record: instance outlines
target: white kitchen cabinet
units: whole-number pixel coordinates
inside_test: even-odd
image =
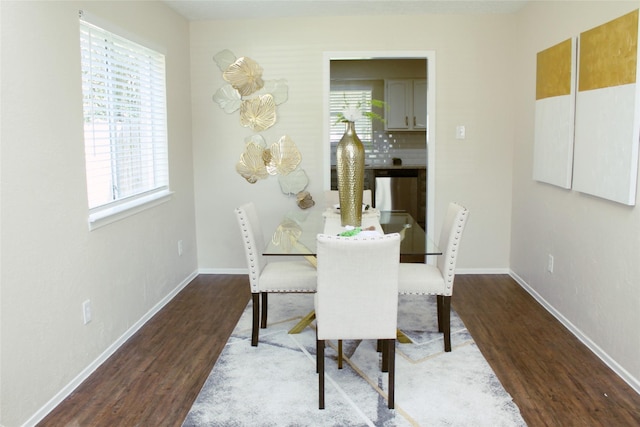
[[[416,130],[426,130],[426,80],[406,79],[398,80],[385,80],[385,101],[387,105],[385,112],[385,130],[403,131]]]

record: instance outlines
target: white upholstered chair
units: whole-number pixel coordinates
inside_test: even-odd
[[[339,204],[339,194],[338,190],[326,190],[325,193],[325,208],[333,208],[334,206]],[[363,191],[363,204],[367,205],[372,206],[372,192],[369,188]]]
[[[317,273],[315,267],[303,259],[292,261],[272,261],[261,254],[266,245],[255,207],[253,203],[247,203],[235,209],[235,211],[240,228],[248,266],[253,308],[252,334],[251,345],[257,347],[259,331],[258,324],[260,318],[261,328],[267,328],[268,302],[267,297],[268,293],[292,293],[296,292],[305,293],[314,293],[317,285]],[[260,298],[261,302],[261,318],[260,315]]]
[[[394,408],[395,340],[397,332],[398,274],[400,247],[400,236],[396,233],[370,237],[344,237],[321,234],[317,236],[317,291],[315,297],[315,306],[317,341],[317,369],[319,376],[319,408],[324,410],[324,356],[325,340],[360,339],[374,339],[383,340],[383,371],[388,371],[389,390],[388,399],[388,408]]]
[[[438,328],[444,335],[444,352],[451,352],[450,321],[451,300],[454,283],[456,262],[462,235],[465,227],[469,211],[464,207],[456,203],[450,203],[447,210],[438,243],[438,247],[443,253],[437,260],[437,265],[432,265],[420,263],[401,263],[399,271],[399,293],[403,295],[437,295],[437,308]]]

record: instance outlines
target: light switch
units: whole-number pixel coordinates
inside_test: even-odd
[[[463,125],[457,125],[456,128],[456,139],[465,139],[466,137],[466,127]]]

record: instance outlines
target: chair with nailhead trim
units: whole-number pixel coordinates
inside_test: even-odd
[[[305,260],[283,261],[273,261],[262,254],[265,244],[264,238],[257,213],[253,203],[247,203],[235,209],[235,211],[240,228],[248,266],[253,308],[252,335],[251,346],[258,346],[259,323],[261,328],[267,328],[267,293],[315,293],[317,286],[317,272],[315,266]]]
[[[437,265],[432,265],[420,263],[401,263],[399,270],[399,295],[437,295],[437,310],[438,328],[444,335],[444,349],[446,353],[451,351],[450,313],[455,273],[456,262],[462,235],[465,227],[469,212],[467,208],[452,202],[448,207],[440,235],[438,245],[444,254],[438,257]]]

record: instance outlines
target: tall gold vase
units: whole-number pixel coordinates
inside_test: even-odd
[[[362,200],[364,180],[364,146],[355,131],[355,126],[354,122],[346,122],[346,129],[345,133],[337,146],[336,162],[340,208],[342,226],[350,225],[357,227],[361,226],[362,212]]]

